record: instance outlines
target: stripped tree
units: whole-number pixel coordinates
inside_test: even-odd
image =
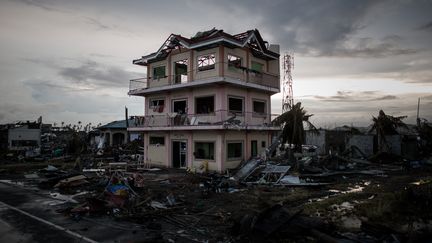
[[[394,135],[398,134],[397,128],[401,127],[404,128],[408,128],[406,124],[402,120],[408,116],[403,116],[395,117],[390,115],[386,115],[383,110],[380,110],[378,116],[372,118],[373,123],[371,128],[369,132],[375,131],[377,135],[379,146],[379,152],[389,152],[390,148],[386,136],[390,135]]]
[[[317,131],[316,127],[308,120],[314,114],[307,114],[307,111],[301,106],[301,102],[298,102],[289,110],[279,116],[272,121],[272,125],[282,126],[283,128],[282,132],[280,136],[281,144],[287,143],[294,146],[294,152],[302,152],[302,145],[305,141],[305,136],[304,123],[306,124],[309,130]]]

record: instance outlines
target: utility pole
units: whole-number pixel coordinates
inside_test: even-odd
[[[420,127],[420,120],[419,116],[420,102],[420,98],[418,98],[417,114],[417,118],[416,119],[417,123],[417,127]]]

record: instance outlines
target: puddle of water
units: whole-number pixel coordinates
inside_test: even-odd
[[[16,185],[20,186],[24,186],[24,182],[20,181],[4,180],[0,180],[0,182],[8,184]]]

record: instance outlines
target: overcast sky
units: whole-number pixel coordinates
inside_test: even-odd
[[[370,124],[371,118],[381,109],[392,115],[408,115],[407,122],[414,123],[417,109],[417,99],[421,98],[420,116],[432,121],[432,1],[285,1],[281,0],[221,1],[189,0],[163,1],[110,1],[0,0],[0,123],[22,120],[34,120],[42,114],[44,122],[87,123],[103,123],[124,118],[124,107],[128,106],[130,115],[143,115],[143,97],[128,97],[127,92],[130,79],[146,76],[144,68],[132,64],[132,60],[157,50],[170,34],[174,33],[189,37],[200,31],[215,27],[233,35],[256,27],[267,42],[280,44],[282,54],[288,51],[295,56],[293,75],[295,101],[301,101],[307,111],[314,114],[313,122],[322,127],[332,127],[344,124],[362,126]],[[272,99],[272,113],[281,113],[281,95],[274,95]]]

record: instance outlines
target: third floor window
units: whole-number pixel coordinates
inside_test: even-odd
[[[198,56],[198,71],[203,71],[213,69],[215,68],[215,54],[208,54],[204,55]]]

